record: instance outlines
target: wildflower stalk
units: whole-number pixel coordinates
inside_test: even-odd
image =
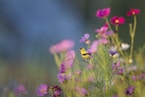
[[[60,64],[59,56],[56,54],[52,54],[54,55],[54,59],[57,65],[58,68]]]
[[[118,33],[118,25],[117,26],[116,24],[115,29]]]
[[[122,50],[120,50],[121,46],[120,48],[120,43],[118,35],[118,25],[116,25],[115,28],[116,31],[115,36],[115,40],[117,48],[117,49],[120,53],[123,57],[124,56],[124,52],[123,54]]]
[[[108,18],[106,16],[105,20],[108,25],[110,30],[113,31],[109,22]]]
[[[107,93],[110,85],[110,81],[112,78],[112,74],[111,69],[113,69],[109,66],[107,65],[110,65],[112,61],[111,59],[110,61],[110,58],[105,46],[101,45],[100,45],[98,49],[97,55],[96,53],[95,56],[94,55],[96,62],[97,60],[97,65],[96,70],[97,68],[96,72],[97,70],[96,74],[97,72],[97,78],[95,78],[99,80],[97,81],[101,83],[97,83],[99,84],[102,83],[100,84],[104,84],[100,87],[101,91],[104,90],[105,87],[105,96]],[[98,79],[99,77],[101,79]]]
[[[136,28],[137,22],[136,16],[134,14],[134,24],[132,29],[132,24],[129,24],[130,32],[131,42],[130,53],[129,60],[131,64],[132,62],[133,56],[134,44],[134,40]]]
[[[65,52],[61,52],[63,53],[60,53],[60,62],[63,62],[65,56]],[[60,65],[60,64],[59,63],[59,65]]]
[[[107,17],[105,18],[104,18],[109,27],[110,30],[113,31],[111,26]],[[112,43],[113,44],[115,45],[115,42],[114,37],[111,37]]]

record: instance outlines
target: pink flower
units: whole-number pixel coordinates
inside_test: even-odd
[[[108,44],[110,42],[105,38],[101,38],[99,39],[94,41],[91,46],[87,51],[89,52],[87,53],[94,54],[96,51],[97,53],[98,46],[101,44]]]
[[[125,68],[119,68],[117,72],[118,75],[123,75],[124,69]]]
[[[81,96],[81,97],[85,97],[88,93],[88,91],[84,88],[78,87],[77,85],[76,90]]]
[[[81,38],[80,43],[85,42],[87,42],[89,39],[90,35],[87,33],[88,34],[83,34],[85,35]]]
[[[112,64],[112,68],[115,70],[120,68],[120,63],[121,65],[120,61],[116,61],[118,62],[114,64]]]
[[[82,74],[81,70],[78,70],[74,73],[77,75],[81,75]]]
[[[59,43],[50,47],[50,49],[49,49],[52,54],[57,53],[64,52],[69,50],[74,46],[74,42],[71,40],[66,40],[68,39],[64,40],[63,40]]]
[[[90,49],[86,50],[91,54],[92,54],[96,52],[99,44],[98,41],[94,41],[91,46]]]
[[[127,12],[127,16],[129,16],[136,15],[140,13],[140,9],[132,9],[134,8],[130,9],[130,10],[131,11]]]
[[[47,89],[49,87],[45,84],[40,84],[40,85],[37,90],[36,92],[37,96],[41,96],[41,97],[47,94]]]
[[[57,78],[58,76],[58,81],[61,83],[63,83],[70,79],[72,76],[71,74],[58,73]]]
[[[114,16],[114,17],[110,19],[112,20],[110,20],[113,25],[120,25],[124,23],[125,21],[126,20],[122,17]]]
[[[108,44],[109,42],[106,38],[102,38],[98,40],[99,44]]]
[[[132,95],[134,93],[135,87],[133,86],[128,86],[126,89],[125,94],[128,95]]]
[[[24,85],[21,84],[15,88],[15,95],[18,96],[27,94],[27,92]]]
[[[67,69],[71,68],[73,64],[75,57],[75,51],[74,50],[71,50],[67,51],[65,56],[64,63],[64,64],[66,68]]]
[[[108,28],[109,27],[105,27],[103,25],[100,29],[96,29],[96,32],[101,33],[107,32]]]
[[[104,38],[105,38],[112,35],[114,33],[112,31],[108,31],[108,24],[106,22],[100,29],[96,29],[96,31],[98,34],[100,36]]]
[[[140,80],[145,78],[145,73],[142,74],[138,75],[136,75],[132,76],[132,80]]]
[[[72,67],[73,65],[74,60],[75,56],[75,51],[74,50],[70,50],[66,52],[64,62],[60,65],[59,69],[59,73],[65,73],[67,70],[68,69]]]
[[[85,67],[88,69],[93,69],[95,67],[91,64],[89,64]]]
[[[94,77],[93,76],[89,76],[88,80],[89,82],[93,82],[94,81]]]
[[[109,16],[110,14],[110,8],[105,8],[103,9],[97,10],[96,15],[96,17],[100,18],[104,18]]]

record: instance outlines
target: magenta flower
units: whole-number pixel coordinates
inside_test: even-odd
[[[16,96],[24,95],[28,93],[27,92],[24,85],[21,84],[15,88],[14,92]]]
[[[64,40],[59,43],[50,47],[50,49],[49,49],[52,54],[57,53],[65,52],[71,49],[72,49],[73,45],[74,47],[74,42],[71,40]]]
[[[56,76],[58,77],[58,81],[61,83],[63,83],[68,79],[66,75],[61,73],[60,73]]]
[[[127,16],[131,16],[136,15],[140,13],[140,9],[132,9],[134,8],[130,9],[130,10],[131,11],[127,12]]]
[[[37,96],[40,96],[41,97],[47,94],[48,92],[47,93],[48,86],[45,84],[40,84],[40,85],[37,90],[36,92]]]
[[[107,27],[109,28],[109,26],[107,22],[102,26]]]
[[[66,72],[66,68],[64,64],[63,63],[60,65],[60,69],[59,72],[61,73],[65,73]]]
[[[63,83],[70,79],[71,78],[71,74],[65,75],[67,74],[61,73],[60,73],[56,76],[58,77],[58,81],[61,83]]]
[[[85,35],[81,38],[80,43],[85,42],[87,43],[89,40],[90,35],[87,33],[88,34],[83,34]]]
[[[105,8],[103,9],[97,10],[96,15],[96,17],[100,18],[104,18],[109,16],[110,14],[110,8]]]
[[[125,18],[123,17],[114,16],[114,17],[110,19],[112,20],[110,20],[113,25],[120,25],[124,23],[125,22]]]
[[[130,86],[126,88],[125,94],[128,95],[132,95],[134,92],[135,87],[134,86]]]
[[[54,86],[51,88],[53,92],[53,97],[59,97],[61,94],[62,89],[61,88],[57,86]]]
[[[82,96],[86,96],[88,93],[88,91],[84,88],[81,89],[81,94]]]
[[[124,71],[124,69],[123,68],[119,68],[117,72],[118,75],[122,75]]]

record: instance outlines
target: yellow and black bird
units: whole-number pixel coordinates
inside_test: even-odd
[[[80,48],[80,52],[83,59],[89,59],[91,55],[91,54],[87,52],[84,48]]]

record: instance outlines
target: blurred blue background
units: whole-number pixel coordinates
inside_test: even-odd
[[[145,0],[0,0],[0,87],[4,87],[4,84],[8,86],[10,82],[19,83],[27,83],[27,86],[36,87],[39,83],[43,83],[45,82],[51,84],[57,84],[57,70],[56,65],[54,62],[53,57],[49,52],[49,47],[54,44],[64,39],[71,39],[75,41],[75,50],[78,51],[78,48],[82,46],[79,42],[80,39],[83,34],[88,33],[95,36],[95,29],[101,27],[104,23],[104,21],[95,17],[96,10],[101,9],[107,7],[111,7],[111,13],[110,17],[113,17],[115,15],[120,16],[124,16],[126,19],[126,24],[119,27],[121,33],[119,33],[121,37],[125,42],[129,43],[129,34],[128,23],[132,22],[131,18],[126,17],[126,12],[131,8],[137,8],[141,9],[141,13],[137,16],[138,20],[138,23],[135,44],[135,48],[142,46],[145,40],[144,37],[145,33],[143,31],[145,19],[144,20],[145,14],[144,6]]]

